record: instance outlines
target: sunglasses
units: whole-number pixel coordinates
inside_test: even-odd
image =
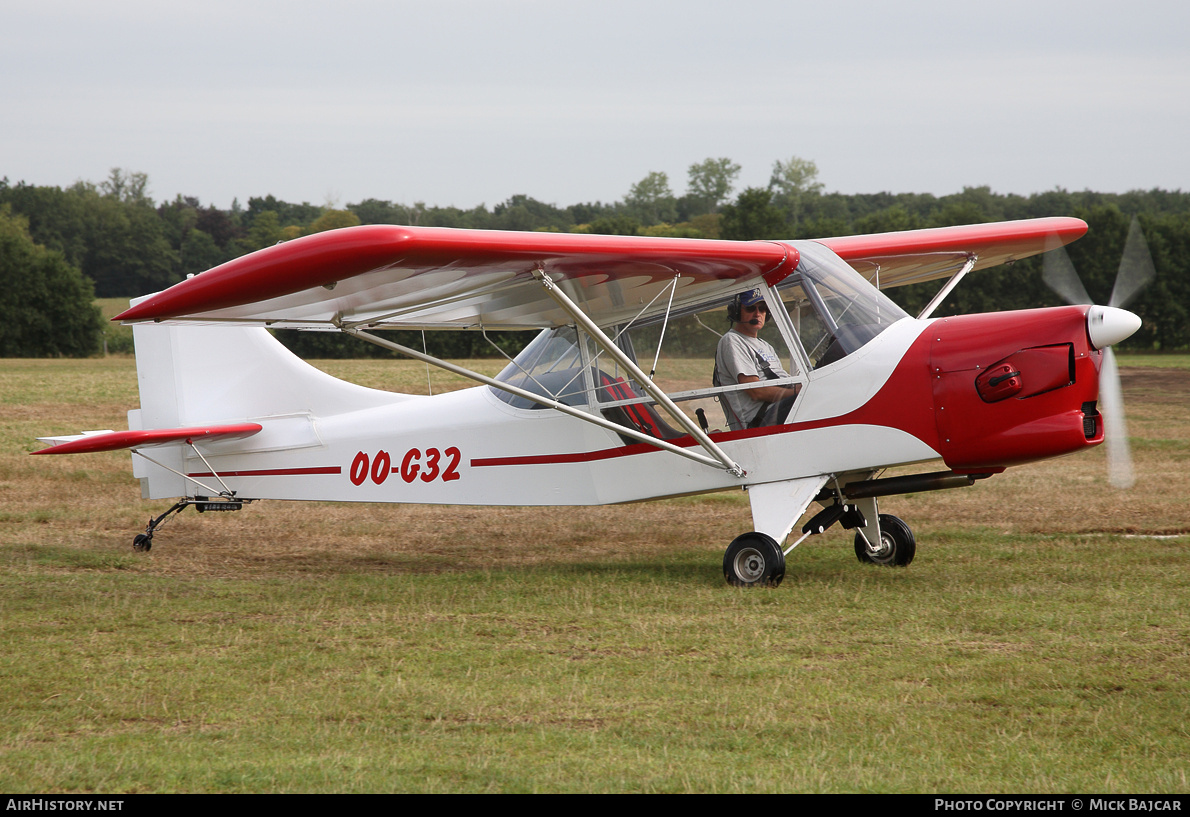
[[[748,312],[754,311],[758,311],[762,313],[767,313],[767,305],[762,303],[758,304],[749,306],[745,306],[741,309]]]

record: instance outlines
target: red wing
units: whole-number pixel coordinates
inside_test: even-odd
[[[51,447],[33,452],[33,454],[57,454],[86,453],[162,445],[182,441],[208,441],[244,438],[255,434],[262,430],[262,425],[255,423],[237,423],[220,425],[182,428],[124,431],[119,432],[111,431],[92,433],[66,438],[39,438],[44,442],[51,442]]]
[[[1087,231],[1086,223],[1076,218],[1048,218],[823,239],[818,241],[830,248],[866,278],[884,288],[947,277],[959,270],[971,255],[977,256],[975,270],[996,266],[1047,251],[1074,241]]]
[[[797,265],[797,251],[779,243],[545,233],[526,233],[374,225],[330,231],[286,242],[229,262],[138,302],[116,319],[128,321],[158,320],[227,321],[313,327],[346,324],[399,327],[452,328],[476,327],[523,328],[563,325],[571,321],[533,277],[534,270],[544,270],[602,326],[632,318],[678,276],[674,309],[725,296],[747,281],[781,277]]]
[[[642,312],[660,314],[670,300],[656,297],[677,280],[671,307],[677,312],[722,301],[749,282],[778,282],[796,267],[800,256],[792,243],[772,241],[737,242],[713,240],[465,230],[374,225],[325,232],[276,245],[229,262],[141,300],[116,319],[130,321],[230,322],[320,328],[352,325],[403,328],[530,328],[564,325],[571,321],[532,275],[539,268],[556,280],[596,323],[606,326],[625,322]],[[821,240],[868,279],[885,287],[944,277],[958,270],[971,254],[977,256],[976,270],[1024,257],[1073,241],[1087,229],[1078,219],[1052,218]]]

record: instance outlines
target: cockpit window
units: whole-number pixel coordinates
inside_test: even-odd
[[[586,389],[576,331],[573,327],[543,330],[495,379],[541,396],[556,400],[570,406],[583,406],[587,404]],[[495,395],[505,402],[517,408],[540,409],[543,405],[503,390],[492,388]]]
[[[827,248],[813,241],[793,242],[800,254],[800,262],[796,272],[778,286],[811,364],[816,368],[828,365],[859,349],[894,323],[909,316],[902,309],[865,280],[845,262]]]

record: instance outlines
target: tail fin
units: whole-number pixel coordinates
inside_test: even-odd
[[[285,426],[287,439],[293,439],[295,425],[305,429],[311,444],[317,444],[316,418],[401,402],[414,396],[366,388],[334,378],[302,361],[262,328],[218,325],[203,326],[139,324],[133,327],[141,408],[129,412],[130,430],[160,429],[251,421],[264,424],[265,432],[243,443],[259,450],[270,450],[269,427]],[[194,487],[169,468],[185,473],[186,450],[182,444],[155,449],[151,456],[165,468],[133,455],[134,475],[142,480],[142,494],[147,498],[177,497],[194,493]]]

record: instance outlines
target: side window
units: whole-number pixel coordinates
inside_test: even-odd
[[[586,387],[577,340],[577,334],[572,326],[551,330],[544,330],[510,363],[496,376],[497,380],[541,396],[550,398],[571,406],[583,406],[587,404]],[[501,400],[517,408],[542,409],[543,405],[503,390],[492,388],[493,393]]]

